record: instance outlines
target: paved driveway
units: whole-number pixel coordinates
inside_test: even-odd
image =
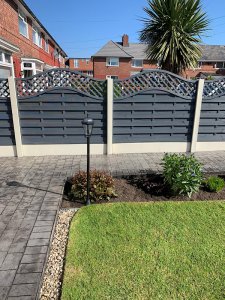
[[[81,169],[86,169],[86,157],[82,156],[61,156],[55,157],[5,158],[0,158],[0,300],[13,299],[22,300],[35,299],[37,294],[47,254],[55,220],[62,196],[63,185],[65,178]],[[111,171],[114,175],[122,175],[153,171],[159,172],[161,168],[160,164],[163,154],[130,154],[128,155],[96,156],[92,156],[92,168],[102,169]],[[205,165],[205,171],[225,172],[225,152],[212,152],[210,153],[199,153],[196,155]]]

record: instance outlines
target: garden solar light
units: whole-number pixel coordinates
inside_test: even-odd
[[[94,123],[93,119],[89,118],[85,118],[82,122],[82,123],[84,130],[85,137],[87,138],[87,192],[86,205],[90,205],[91,204],[90,199],[90,138],[91,136]]]

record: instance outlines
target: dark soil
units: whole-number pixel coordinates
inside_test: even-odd
[[[115,185],[115,189],[118,196],[117,198],[114,198],[106,203],[123,202],[139,202],[162,201],[186,201],[197,200],[201,201],[214,200],[225,200],[225,188],[221,191],[217,193],[208,192],[202,186],[198,193],[192,195],[191,199],[187,196],[173,196],[168,187],[164,183],[162,176],[160,175],[148,174],[150,175],[139,175],[129,176],[122,178],[114,178]],[[80,207],[85,204],[78,200],[74,201],[69,200],[67,196],[71,187],[71,185],[68,181],[65,186],[63,199],[62,204],[62,208]],[[224,179],[225,179],[225,175],[219,175]],[[100,202],[105,204],[106,202]]]

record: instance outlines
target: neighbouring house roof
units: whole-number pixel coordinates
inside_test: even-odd
[[[123,47],[121,42],[116,42],[110,41],[102,47],[97,53],[92,56],[95,57],[124,57],[138,59],[147,59],[147,57],[145,51],[147,46],[146,44],[138,43],[129,43],[129,46]],[[202,56],[199,61],[225,61],[225,46],[219,45],[201,45],[202,51]]]
[[[100,49],[93,57],[119,57],[126,58],[130,58],[134,57],[132,55],[128,53],[129,47],[123,47],[116,42],[110,41]],[[126,50],[123,49],[126,48]]]
[[[24,8],[32,17],[43,30],[44,31],[45,31],[48,36],[56,45],[61,51],[64,56],[67,57],[67,54],[66,53],[62,48],[56,41],[48,31],[39,20],[28,6],[25,2],[24,0],[14,0],[18,6],[20,3]]]
[[[201,45],[202,51],[203,53],[201,59],[200,57],[200,61],[225,61],[225,46],[221,45]]]

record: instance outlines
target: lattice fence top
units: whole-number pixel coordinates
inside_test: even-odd
[[[149,90],[159,90],[168,92],[183,98],[191,99],[196,95],[197,81],[186,80],[180,77],[166,71],[158,70],[153,70],[151,71],[147,71],[139,73],[136,75],[121,81],[117,80],[114,81],[114,99],[121,99]]]
[[[0,79],[0,98],[8,98],[10,94],[9,92],[9,88],[8,81],[7,79]]]
[[[93,79],[78,72],[73,71],[68,69],[51,69],[51,70],[40,73],[29,78],[23,79],[17,78],[16,83],[18,97],[27,97],[34,96],[43,92],[57,88],[70,88],[75,90],[78,92],[94,98],[101,99],[104,97],[105,87],[105,81]]]
[[[209,81],[205,80],[203,94],[203,98],[206,99],[210,99],[218,97],[225,95],[225,76],[223,79],[217,80],[211,80]]]

